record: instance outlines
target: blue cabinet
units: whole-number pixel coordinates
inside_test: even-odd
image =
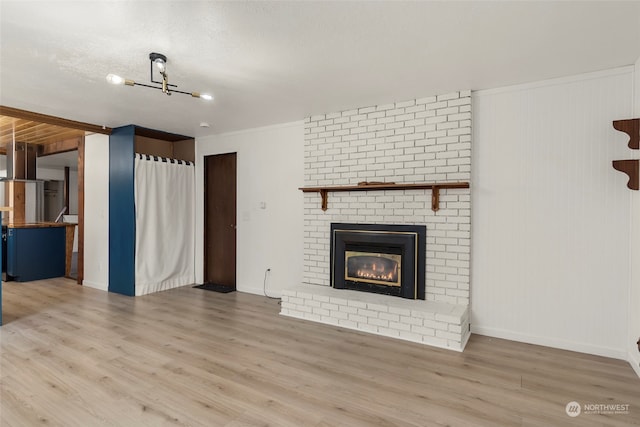
[[[7,232],[7,280],[26,281],[37,280],[65,276],[65,227],[23,228],[14,228],[8,227]]]

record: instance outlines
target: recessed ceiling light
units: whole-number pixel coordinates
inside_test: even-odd
[[[201,122],[200,125],[200,127],[204,128],[208,128],[210,127],[209,123],[205,122]]]

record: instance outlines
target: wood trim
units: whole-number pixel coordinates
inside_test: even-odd
[[[28,111],[0,105],[0,115],[35,121],[69,128],[83,130],[89,132],[111,135],[112,129],[108,127],[91,124],[83,122],[75,121],[48,115]]]
[[[413,190],[428,189],[432,190],[432,209],[434,212],[439,210],[439,189],[460,189],[469,188],[469,182],[451,182],[449,183],[418,183],[412,184],[380,183],[361,185],[327,186],[328,187],[301,187],[298,189],[306,193],[313,192],[320,193],[322,201],[321,208],[323,211],[327,211],[328,193],[331,192],[362,191],[406,190]]]
[[[436,212],[437,211],[439,210],[439,191],[441,187],[439,186],[433,186],[432,189],[432,198],[431,205],[432,211]]]
[[[72,140],[85,135],[86,131],[84,130],[68,128],[45,123],[32,121],[13,117],[0,115],[0,145],[6,145],[16,141],[37,145],[57,143],[68,140]]]
[[[6,194],[8,193],[8,204],[11,209],[9,213],[9,223],[24,223],[26,218],[25,213],[25,192],[26,190],[24,181],[8,181],[8,191],[5,187]]]
[[[64,171],[64,186],[63,193],[64,201],[64,205],[66,208],[66,214],[70,214],[69,202],[70,198],[70,190],[69,186],[70,182],[70,168],[65,166]]]
[[[401,190],[422,189],[431,189],[434,187],[438,187],[442,189],[456,189],[469,188],[469,182],[452,182],[450,183],[437,183],[395,184],[379,184],[357,185],[314,187],[300,187],[299,189],[304,192],[320,192],[323,190],[330,192],[359,191]]]
[[[134,131],[136,136],[140,136],[148,138],[160,140],[173,142],[189,140],[193,140],[194,138],[190,136],[181,135],[147,128],[136,126]]]
[[[27,228],[59,228],[66,227],[71,225],[75,226],[77,224],[72,224],[60,222],[30,222],[32,223],[24,222],[17,223],[9,223],[3,224],[10,228],[20,229]]]
[[[82,136],[74,138],[68,139],[61,141],[39,145],[38,150],[38,157],[42,157],[55,154],[73,151],[77,150],[80,139],[85,138]]]
[[[209,172],[207,166],[207,157],[209,156],[204,156],[203,159],[203,213],[203,232],[204,239],[203,250],[203,285],[206,281],[208,276],[208,256],[207,239],[206,230],[208,230],[208,219],[207,198],[208,190],[207,185],[208,179],[207,174],[211,172]]]
[[[75,230],[76,224],[67,224],[65,231],[65,277],[71,278],[71,269],[72,265],[73,247]]]
[[[84,194],[84,182],[85,160],[85,138],[83,138],[79,141],[78,148],[78,226],[78,246],[77,269],[77,283],[82,286],[84,273]]]

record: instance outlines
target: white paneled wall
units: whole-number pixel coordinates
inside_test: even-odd
[[[611,126],[613,120],[632,116],[633,67],[604,72],[474,93],[473,209],[472,230],[472,331],[493,336],[622,358],[626,358],[626,333],[630,272],[629,257],[630,199],[626,176],[612,169],[611,160],[629,158],[625,136]]]
[[[640,351],[635,343],[640,337],[640,191],[630,191],[632,202],[631,242],[630,261],[632,270],[631,285],[629,297],[629,314],[627,343],[628,349],[628,358],[630,363],[640,377]],[[635,62],[634,77],[634,118],[640,118],[640,58]],[[640,159],[640,150],[629,150],[628,158]]]

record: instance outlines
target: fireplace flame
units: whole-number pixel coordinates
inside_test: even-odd
[[[399,258],[395,260],[396,255],[389,255],[375,253],[351,252],[347,252],[346,268],[346,277],[358,281],[368,281],[379,284],[385,284],[391,286],[399,286]]]
[[[381,274],[383,273],[377,274],[372,272],[360,270],[356,271],[356,276],[360,278],[364,278],[378,280],[390,281],[394,281],[393,276],[393,272],[390,272],[386,274]],[[376,269],[374,265],[373,271],[375,272]]]

